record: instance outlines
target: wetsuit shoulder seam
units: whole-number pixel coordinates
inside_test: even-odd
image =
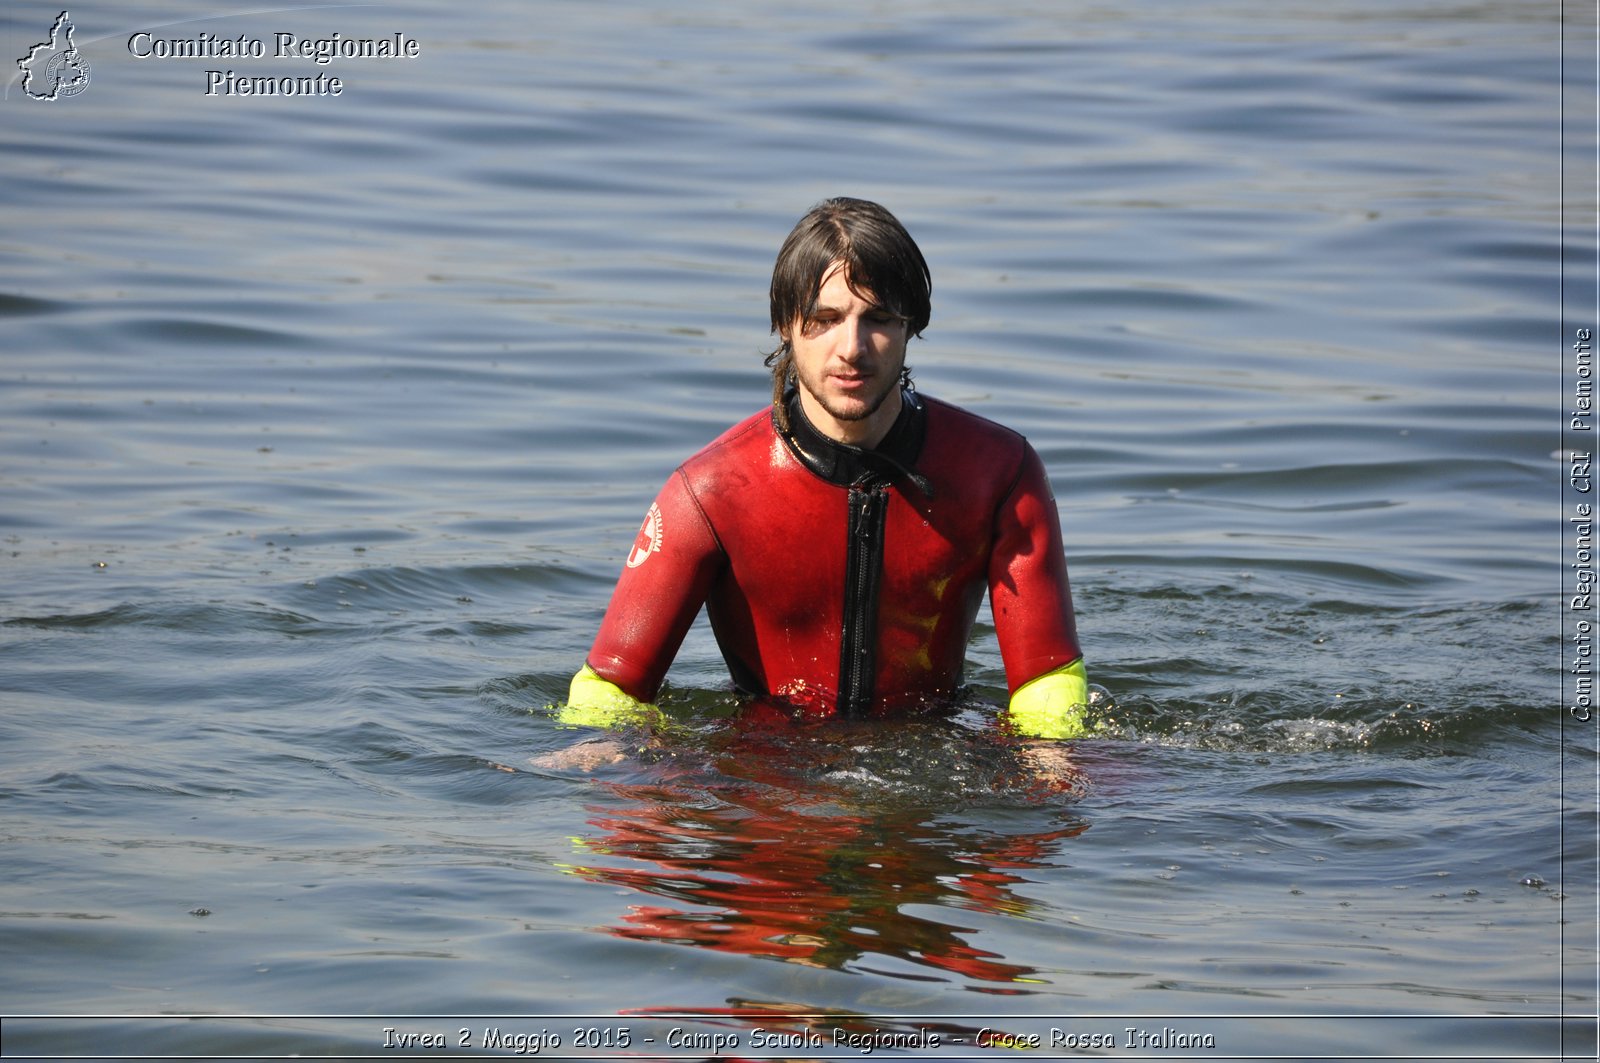
[[[945,401],[927,396],[921,396],[923,403],[940,407],[945,415],[964,420],[973,425],[981,426],[993,434],[997,440],[1009,444],[1007,458],[1012,464],[1011,476],[1003,491],[998,494],[991,518],[992,525],[997,524],[1001,510],[1009,499],[1013,497],[1025,475],[1030,444],[1025,436],[1013,428]]]
[[[685,493],[695,509],[713,541],[719,554],[726,560],[728,555],[715,523],[706,511],[695,488],[694,482],[682,464],[674,472],[680,478]]]
[[[764,411],[765,415],[758,413],[747,418],[741,423],[735,423],[684,461],[680,468],[686,468],[700,461],[709,459],[712,454],[733,445],[745,437],[749,432],[760,429],[765,424],[771,427],[770,412]]]
[[[678,466],[674,473],[679,477],[685,492],[695,508],[722,558],[726,561],[729,555],[715,522],[707,511],[696,488],[695,476],[691,470],[692,465],[713,465],[722,458],[719,452],[734,445],[753,431],[757,431],[764,425],[771,427],[771,412],[764,411],[745,418],[744,422],[733,425]]]
[[[1014,440],[1020,441],[1026,438],[1020,432],[1010,426],[994,420],[964,407],[918,392],[918,398],[926,405],[940,407],[949,415],[969,420],[985,427],[1002,436],[1010,437]]]

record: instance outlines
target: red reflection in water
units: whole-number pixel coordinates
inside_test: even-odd
[[[928,810],[863,814],[790,789],[740,786],[714,789],[610,785],[623,805],[590,806],[597,835],[579,842],[590,855],[619,863],[587,862],[570,870],[592,881],[624,886],[670,903],[632,905],[610,933],[629,939],[667,942],[815,966],[932,980],[951,974],[987,983],[1037,983],[1036,971],[971,943],[963,937],[977,931],[925,914],[931,910],[966,909],[986,913],[1023,914],[1037,903],[1014,891],[1028,869],[1047,866],[1059,843],[1087,829],[1077,820],[1038,834],[1003,836],[974,826],[931,823]],[[918,976],[905,967],[871,968],[869,957],[887,957],[937,972]]]

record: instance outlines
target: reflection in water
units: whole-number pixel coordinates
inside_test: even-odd
[[[835,797],[725,779],[720,786],[610,784],[607,790],[621,801],[589,806],[596,835],[577,841],[585,860],[569,870],[593,881],[621,885],[666,903],[635,903],[608,932],[629,939],[668,942],[801,964],[931,981],[949,973],[985,983],[1038,983],[1037,971],[970,942],[975,929],[926,914],[953,909],[1023,915],[1037,903],[1014,891],[1029,868],[1046,867],[1060,842],[1081,833],[1088,824],[1049,812],[1052,828],[1040,833],[1007,835],[942,818],[927,807],[853,810]],[[872,966],[873,958],[899,960],[931,973],[912,973],[903,965]]]

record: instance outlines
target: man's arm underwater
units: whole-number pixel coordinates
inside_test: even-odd
[[[539,767],[554,770],[591,772],[604,765],[621,761],[629,756],[630,750],[622,744],[621,735],[636,728],[645,728],[653,735],[658,734],[668,718],[657,706],[640,701],[600,676],[586,663],[573,678],[566,703],[556,707],[556,718],[563,726],[601,729],[607,733],[598,737],[585,739],[567,748],[551,751],[531,759]]]

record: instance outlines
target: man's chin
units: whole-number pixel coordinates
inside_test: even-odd
[[[821,404],[826,412],[840,422],[856,422],[869,419],[881,409],[888,397],[888,391],[867,397],[859,397],[852,395],[836,396]]]
[[[859,422],[868,419],[876,410],[878,406],[871,406],[858,402],[836,403],[825,406],[826,411],[836,420],[849,423]]]

